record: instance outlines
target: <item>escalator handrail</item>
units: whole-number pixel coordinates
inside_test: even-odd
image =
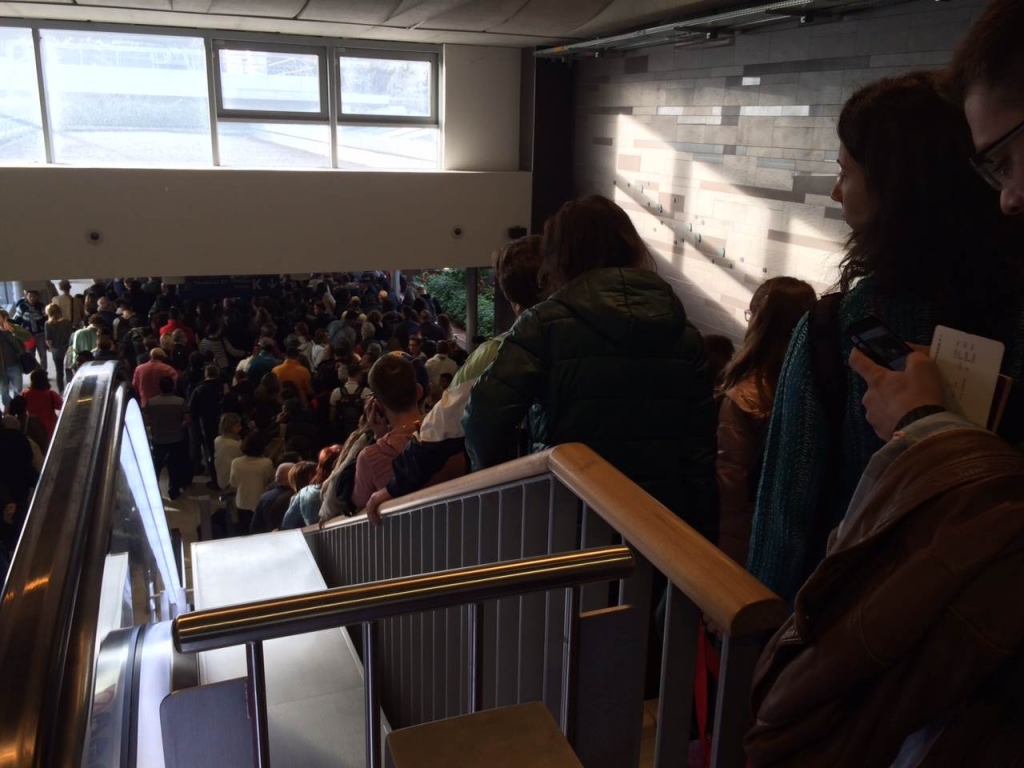
[[[123,431],[130,399],[116,362],[92,362],[82,367],[66,390],[64,404],[0,598],[0,677],[4,682],[4,695],[0,697],[0,767],[11,768],[81,765],[94,693],[94,668],[100,588],[110,537]]]

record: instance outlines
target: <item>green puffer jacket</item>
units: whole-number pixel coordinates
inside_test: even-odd
[[[521,316],[504,341],[495,360],[474,387],[463,421],[467,448],[474,471],[514,459],[517,428],[528,411],[532,451],[570,442],[584,442],[712,541],[717,539],[718,497],[715,469],[717,442],[712,386],[699,332],[687,321],[685,310],[670,286],[652,271],[612,268],[588,271]]]

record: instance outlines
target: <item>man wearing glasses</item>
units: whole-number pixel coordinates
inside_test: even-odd
[[[999,192],[1002,211],[1009,216],[1021,216],[1024,212],[1024,42],[1020,39],[1024,26],[1024,0],[993,0],[960,46],[952,66],[977,151],[971,162],[983,178]],[[943,384],[937,368],[924,351],[909,356],[905,372],[895,372],[879,366],[855,349],[850,359],[850,366],[867,381],[869,387],[864,402],[868,421],[883,440],[889,440],[896,433],[912,436],[930,434],[937,422],[963,426],[967,423],[960,417],[945,413]]]

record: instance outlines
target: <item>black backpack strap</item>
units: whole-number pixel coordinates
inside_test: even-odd
[[[828,446],[814,516],[810,526],[805,577],[823,557],[829,534],[835,522],[835,494],[838,489],[842,454],[843,429],[848,393],[848,373],[840,344],[841,334],[839,314],[843,293],[833,293],[822,297],[810,312],[808,323],[811,359],[811,375],[825,419]]]

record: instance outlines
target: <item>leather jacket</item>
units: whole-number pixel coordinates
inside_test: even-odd
[[[1024,588],[1024,457],[994,435],[977,429],[952,429],[914,444],[890,464],[859,507],[854,506],[832,537],[827,556],[797,594],[794,614],[770,640],[756,668],[753,690],[754,725],[744,742],[753,766],[827,766],[831,768],[890,767],[911,735],[928,735],[912,764],[921,766],[1014,765],[1024,757],[1021,735],[1021,642],[1024,638],[1024,614],[1019,605]]]

